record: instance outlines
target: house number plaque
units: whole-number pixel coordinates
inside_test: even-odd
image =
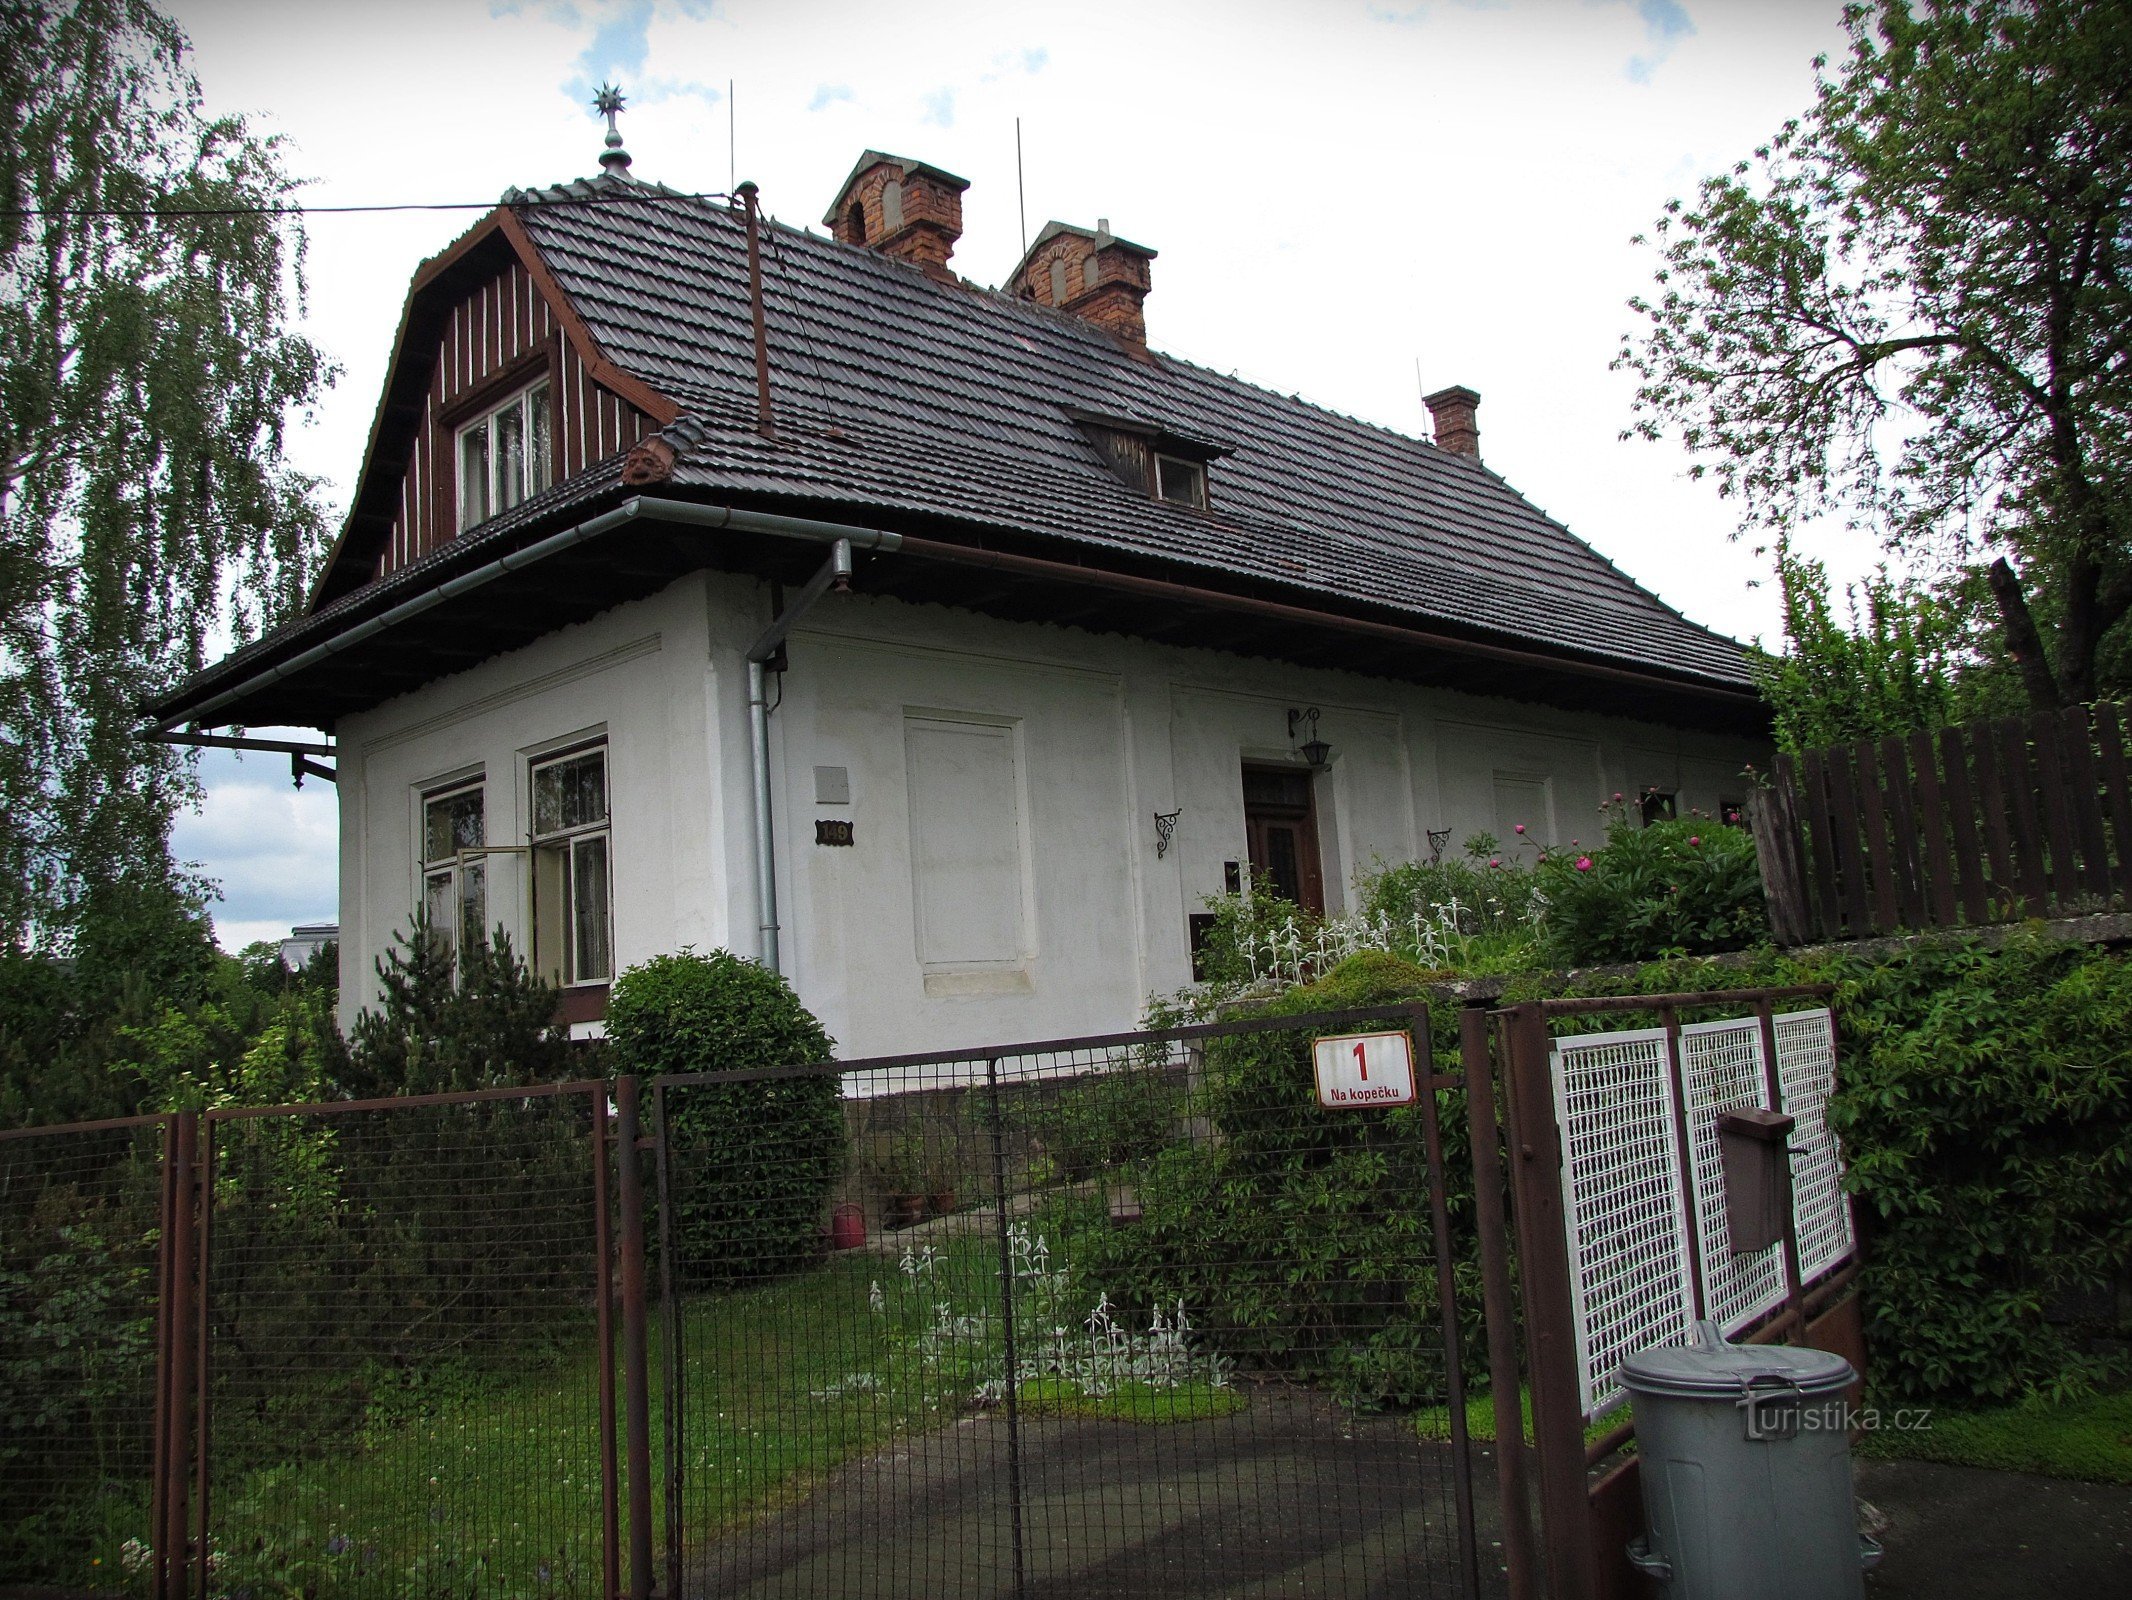
[[[1314,1041],[1314,1060],[1318,1103],[1323,1107],[1343,1109],[1378,1108],[1411,1104],[1416,1099],[1411,1038],[1405,1031],[1322,1037]]]
[[[818,845],[850,847],[855,843],[854,824],[851,820],[817,819],[815,823],[815,840]]]

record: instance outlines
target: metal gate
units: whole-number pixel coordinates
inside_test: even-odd
[[[1500,1183],[1475,1186],[1457,1106],[1464,1079],[1432,1068],[1424,1006],[1294,1016],[771,1071],[668,1077],[653,1081],[661,1387],[663,1594],[680,1597],[1370,1596],[1472,1595],[1499,1589],[1493,1505],[1477,1495],[1465,1414],[1468,1363],[1483,1350],[1480,1233],[1502,1234]],[[1416,1097],[1405,1107],[1322,1108],[1313,1091],[1313,1040],[1393,1031],[1411,1036]],[[807,1234],[832,1199],[829,1249]]]

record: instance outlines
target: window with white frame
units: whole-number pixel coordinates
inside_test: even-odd
[[[485,806],[483,785],[478,782],[425,795],[422,804],[423,905],[430,938],[447,950],[456,966],[459,951],[486,938]]]
[[[610,835],[606,749],[598,745],[539,762],[532,767],[533,951],[537,967],[550,980],[567,986],[607,983],[613,974]]]
[[[552,441],[550,388],[545,379],[525,389],[500,406],[460,428],[458,435],[459,485],[459,527],[463,532],[548,487],[552,477]]]

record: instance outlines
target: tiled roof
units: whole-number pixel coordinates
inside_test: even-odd
[[[1327,618],[1363,614],[1484,650],[1492,641],[1562,663],[1562,671],[1675,686],[1737,727],[1762,721],[1741,647],[1670,609],[1476,461],[1162,354],[1134,350],[1080,319],[775,223],[764,225],[764,295],[775,413],[774,436],[758,433],[744,218],[726,206],[607,176],[504,198],[606,359],[681,408],[663,432],[677,463],[655,495],[745,505],[1008,544],[1081,567],[1139,571],[1212,591],[1261,595]],[[225,721],[331,723],[335,717],[468,661],[466,638],[323,660],[352,634],[471,568],[628,495],[617,457],[391,572],[347,590],[144,706],[158,722],[194,719],[207,706]],[[1153,432],[1217,447],[1205,511],[1149,499],[1118,479],[1083,428],[1090,418],[1137,422]],[[527,567],[510,623],[492,613],[473,619],[491,651],[625,595],[620,574],[582,568],[542,588]],[[1557,674],[1529,685],[1535,699],[1566,692]],[[1494,692],[1518,695],[1517,680],[1483,676]]]
[[[1740,646],[1670,609],[1476,461],[1165,355],[1143,360],[1088,323],[997,292],[941,282],[881,254],[771,223],[764,228],[764,294],[777,428],[772,440],[755,432],[753,352],[742,216],[713,202],[547,205],[629,181],[608,179],[513,196],[527,231],[608,357],[683,405],[684,417],[665,434],[679,449],[674,488],[801,498],[843,510],[945,515],[1083,548],[1083,560],[1105,548],[1205,571],[1295,586],[1730,687],[1750,684]],[[1208,512],[1147,499],[1116,478],[1069,412],[1122,416],[1235,448],[1211,468]]]

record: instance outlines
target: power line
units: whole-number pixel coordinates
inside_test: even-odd
[[[221,218],[245,216],[306,216],[492,210],[509,201],[492,201],[311,206],[148,207],[73,208],[69,207],[0,207],[0,214],[13,217],[140,218]],[[661,191],[641,194],[615,193],[584,196],[541,196],[530,203],[545,205],[602,205],[732,199],[728,193],[711,191],[687,193]]]

